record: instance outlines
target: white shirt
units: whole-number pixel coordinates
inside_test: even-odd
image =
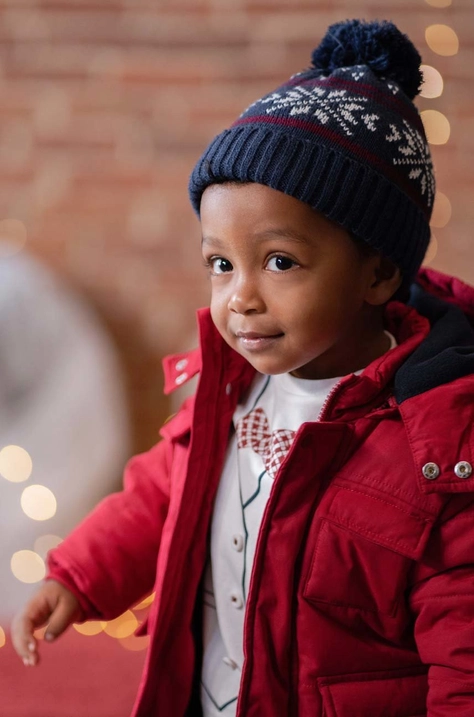
[[[203,655],[201,698],[204,717],[235,716],[243,662],[243,632],[245,611],[256,544],[263,515],[277,472],[290,448],[296,433],[303,423],[317,421],[329,396],[342,378],[315,380],[298,379],[288,374],[270,376],[257,374],[247,397],[238,405],[233,417],[235,432],[230,441],[216,499],[211,527],[210,556],[204,578]],[[390,335],[392,349],[396,344],[394,337]]]

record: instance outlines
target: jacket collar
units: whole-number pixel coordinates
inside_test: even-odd
[[[398,369],[429,333],[429,322],[411,308],[398,302],[392,302],[387,308],[386,315],[387,327],[396,337],[400,345],[369,365],[360,376],[347,376],[339,385],[349,395],[337,415],[344,413],[347,407],[353,405],[366,406],[390,383]],[[197,312],[200,340],[200,346],[193,350],[164,357],[163,366],[165,378],[164,392],[168,395],[187,382],[203,369],[211,356],[220,355],[225,367],[225,379],[230,381],[240,379],[240,390],[246,390],[256,372],[246,360],[225,343],[212,322],[209,309],[205,308]],[[331,414],[331,419],[337,418]]]
[[[433,282],[424,275],[422,285],[413,289],[411,299],[416,308],[397,302],[388,305],[386,313],[387,328],[396,336],[399,345],[368,366],[360,376],[351,375],[341,381],[333,395],[324,420],[352,420],[384,406],[389,397],[394,407],[397,403],[409,439],[419,488],[423,493],[452,493],[474,491],[474,404],[472,397],[474,390],[474,334],[470,324],[471,317],[462,312],[454,296],[447,302],[440,298],[439,286],[432,291]],[[234,387],[238,396],[250,386],[255,371],[247,361],[225,344],[214,326],[208,308],[198,311],[200,334],[200,348],[164,358],[165,392],[169,394],[212,363],[207,380],[223,380]],[[474,290],[460,283],[465,301],[474,300]],[[461,463],[472,466],[473,471],[469,477],[459,477]],[[433,463],[438,472],[437,478],[428,478],[426,465]],[[439,281],[438,272],[430,272]],[[209,375],[218,369],[220,375]]]
[[[208,367],[211,358],[218,360],[218,364],[224,368],[224,380],[229,383],[238,383],[237,395],[249,386],[255,374],[253,367],[241,356],[226,344],[215,327],[210,315],[210,308],[204,308],[197,311],[197,316],[200,340],[198,348],[189,351],[171,355],[163,358],[164,384],[164,392],[168,395]],[[212,378],[217,381],[217,375]]]

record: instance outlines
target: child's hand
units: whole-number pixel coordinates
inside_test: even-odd
[[[48,580],[26,605],[22,612],[15,617],[12,624],[11,633],[13,645],[18,654],[22,658],[25,665],[36,665],[39,660],[37,641],[34,636],[34,631],[48,623],[44,640],[51,641],[63,633],[69,625],[84,618],[77,598],[69,590],[55,580]]]

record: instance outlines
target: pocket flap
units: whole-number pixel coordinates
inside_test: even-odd
[[[356,486],[334,485],[335,494],[331,502],[326,519],[357,533],[369,540],[404,556],[415,560],[420,558],[423,552],[433,524],[433,519],[425,515],[421,515],[407,505],[398,505],[383,494],[373,495],[361,490]]]
[[[426,668],[421,668],[415,672],[411,669],[404,670],[354,675],[344,677],[324,678],[318,680],[326,717],[386,717],[422,717],[426,715],[427,711],[426,703],[428,691]]]

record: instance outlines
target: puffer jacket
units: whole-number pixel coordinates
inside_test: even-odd
[[[348,375],[330,395],[320,422],[303,424],[274,482],[261,525],[246,608],[244,639],[245,658],[237,709],[238,717],[471,717],[474,713],[474,296],[474,288],[438,273],[423,271],[412,291],[410,306],[394,302],[387,307],[386,324],[400,345],[371,364],[360,376]],[[207,555],[208,530],[234,409],[255,375],[252,367],[221,340],[206,310],[200,312],[201,350],[168,358],[164,362],[167,392],[200,372],[198,391],[162,429],[162,441],[148,452],[131,460],[126,471],[124,491],[107,498],[49,557],[50,575],[75,591],[90,618],[112,619],[154,588],[157,594],[147,623],[150,645],[140,691],[133,713],[135,717],[179,717],[200,714],[193,697],[200,670],[199,617],[202,574]]]

